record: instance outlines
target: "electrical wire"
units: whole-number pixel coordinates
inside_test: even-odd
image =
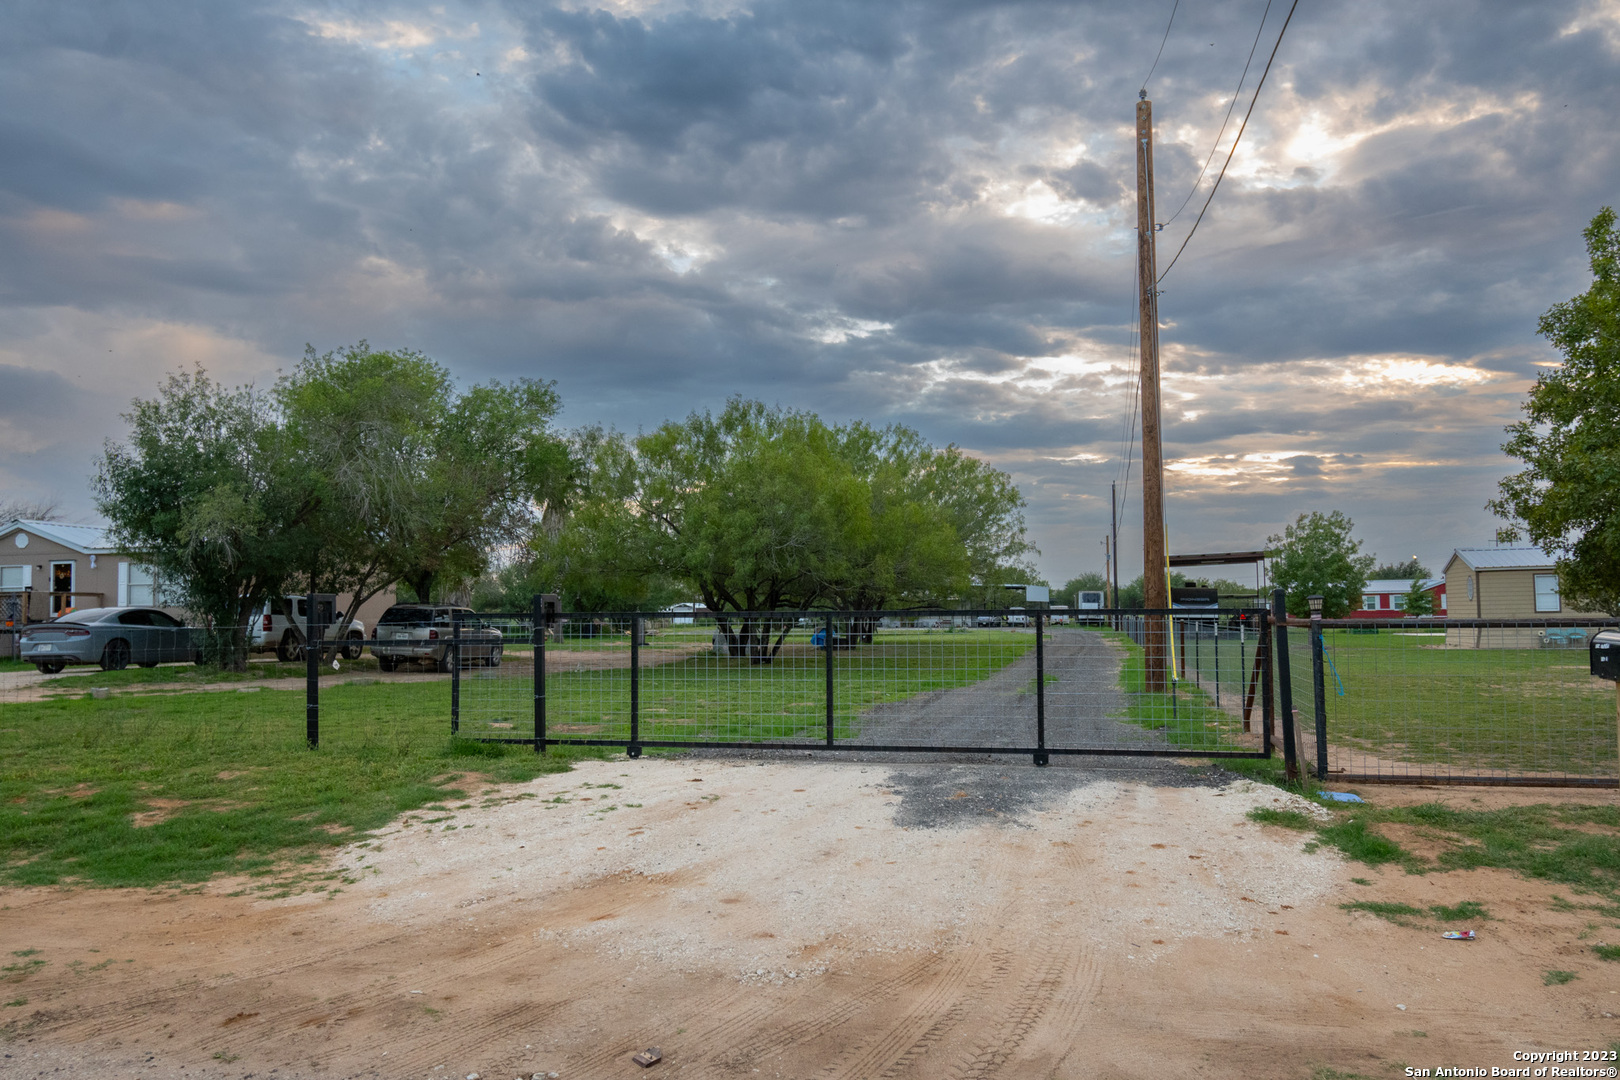
[[[1179,5],[1179,0],[1175,0],[1158,52],[1147,76],[1144,80],[1141,88],[1144,92],[1156,68],[1164,48]]]
[[[1298,0],[1293,0],[1289,10],[1256,88],[1242,124],[1235,138],[1226,160],[1212,187],[1211,191],[1187,235],[1164,272],[1158,276],[1156,284],[1163,281],[1186,249],[1214,198],[1248,123],[1292,17],[1298,5]]]
[[[1267,0],[1257,32],[1223,121],[1200,173],[1180,207],[1164,224],[1167,226],[1175,220],[1190,202],[1191,198],[1195,195],[1219,146],[1234,110],[1263,32],[1273,0]]]

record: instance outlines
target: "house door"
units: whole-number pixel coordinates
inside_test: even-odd
[[[74,606],[73,599],[75,563],[71,561],[50,563],[51,612],[53,616],[58,615]]]

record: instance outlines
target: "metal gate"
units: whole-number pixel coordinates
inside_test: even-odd
[[[636,757],[646,748],[1026,754],[1042,766],[1054,755],[1116,755],[1221,758],[1270,757],[1274,740],[1269,615],[1261,610],[1089,610],[1073,613],[1009,610],[552,613],[537,599],[532,612],[464,615],[452,627],[452,731],[460,738],[534,746],[610,746]],[[498,650],[489,649],[490,630],[501,633]]]

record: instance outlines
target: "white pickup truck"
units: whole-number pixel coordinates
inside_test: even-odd
[[[278,660],[285,662],[296,662],[303,659],[307,631],[308,603],[306,596],[274,597],[255,613],[250,629],[250,650],[256,652],[274,651]],[[366,636],[366,626],[357,618],[342,630],[340,654],[346,659],[357,659],[361,656]],[[339,640],[339,628],[336,624],[325,627],[324,640],[331,642]]]

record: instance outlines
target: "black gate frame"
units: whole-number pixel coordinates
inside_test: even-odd
[[[622,748],[631,759],[640,757],[644,749],[727,749],[901,753],[1029,754],[1036,766],[1049,765],[1051,755],[1228,759],[1270,759],[1273,755],[1275,723],[1273,657],[1286,664],[1286,647],[1272,648],[1269,638],[1275,619],[1266,609],[1087,609],[1066,611],[1066,617],[1118,627],[1122,620],[1137,617],[1183,620],[1241,615],[1256,621],[1258,641],[1267,645],[1255,655],[1260,682],[1255,695],[1261,707],[1262,747],[1259,751],[1050,746],[1046,738],[1045,631],[1053,612],[1043,609],[1025,611],[1035,630],[1036,678],[1036,741],[1034,746],[1002,746],[923,744],[907,745],[840,742],[835,736],[836,647],[822,648],[825,669],[826,733],[824,741],[682,740],[641,739],[639,729],[640,648],[644,621],[671,619],[670,612],[559,613],[553,597],[537,595],[530,613],[475,613],[471,618],[531,620],[534,655],[534,735],[529,738],[484,736],[472,741],[531,746],[539,754],[551,746],[598,746]],[[547,736],[545,642],[554,624],[572,618],[604,619],[630,623],[630,730],[627,739],[555,738]],[[855,619],[875,621],[886,617],[968,619],[984,616],[1007,617],[1007,609],[918,609],[863,611],[813,609],[784,611],[711,613],[711,618],[787,620],[820,619],[830,646],[838,623]],[[451,730],[459,735],[462,616],[455,616],[452,631]],[[1286,668],[1280,683],[1285,701],[1282,719],[1284,756],[1290,780],[1298,778],[1292,713],[1286,706],[1288,686]]]

